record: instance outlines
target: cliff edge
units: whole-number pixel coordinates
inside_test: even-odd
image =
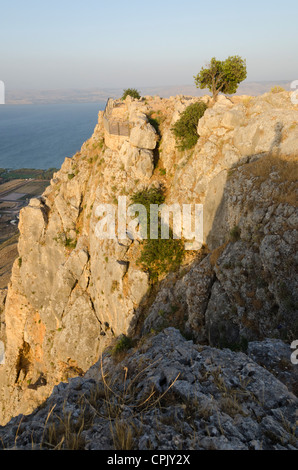
[[[15,262],[2,316],[1,335],[5,344],[5,364],[0,366],[0,422],[5,425],[14,415],[30,413],[50,396],[54,386],[75,377],[83,377],[87,370],[97,362],[101,354],[123,334],[138,341],[171,327],[178,329],[195,343],[213,349],[215,356],[224,348],[243,353],[225,353],[228,357],[249,352],[250,345],[270,338],[287,345],[298,337],[297,308],[297,199],[298,107],[291,103],[290,92],[268,93],[259,97],[236,96],[231,99],[223,97],[212,107],[207,96],[202,98],[208,107],[197,128],[199,140],[193,149],[180,152],[171,129],[186,108],[201,98],[179,96],[163,99],[158,97],[112,102],[108,120],[102,111],[93,135],[73,158],[66,160],[40,199],[32,199],[29,205],[20,212],[18,258]],[[201,248],[187,251],[182,264],[176,271],[164,274],[153,285],[148,271],[137,263],[143,246],[139,240],[131,238],[112,240],[98,238],[98,205],[109,204],[117,208],[119,196],[126,196],[129,203],[135,193],[149,188],[163,188],[167,204],[202,204],[204,221],[203,244]],[[297,372],[288,357],[286,373],[275,372],[293,398],[297,392]]]

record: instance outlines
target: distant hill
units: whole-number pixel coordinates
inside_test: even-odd
[[[81,89],[57,90],[7,90],[6,99],[6,104],[32,104],[65,103],[86,103],[104,101],[109,97],[118,98],[122,96],[123,88],[95,88],[85,90]],[[139,89],[142,95],[158,95],[165,98],[182,94],[182,95],[201,96],[205,95],[209,91],[197,89],[194,85],[185,84],[187,85],[156,86],[154,87],[140,87]],[[237,94],[257,95],[261,95],[269,91],[273,86],[278,85],[282,86],[285,90],[289,91],[291,82],[285,80],[283,81],[271,81],[249,82],[244,82],[239,86]]]
[[[179,94],[195,96],[202,96],[210,93],[207,89],[203,90],[198,89],[193,85],[182,85],[180,86],[176,86],[152,87],[148,87],[141,90],[144,95],[159,95],[166,98],[170,96],[175,96]],[[236,94],[243,95],[245,94],[254,96],[261,95],[271,90],[272,87],[277,85],[282,86],[285,90],[289,91],[292,89],[290,88],[291,82],[289,81],[261,81],[259,82],[244,82],[240,85]]]

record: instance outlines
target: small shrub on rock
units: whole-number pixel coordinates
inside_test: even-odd
[[[230,237],[231,241],[235,242],[239,240],[241,237],[241,230],[238,226],[234,226],[231,230],[230,233]]]
[[[274,86],[273,86],[270,91],[270,92],[274,94],[284,92],[285,90],[284,88],[278,85]]]
[[[121,335],[114,347],[112,351],[112,355],[114,356],[124,352],[125,351],[129,350],[132,346],[132,342],[131,338],[130,338],[125,335]]]
[[[174,133],[178,147],[180,151],[187,150],[193,148],[196,144],[199,138],[197,131],[198,121],[204,114],[208,106],[203,102],[199,101],[188,106],[185,110],[181,115],[180,119],[173,125],[172,132]]]
[[[162,188],[153,188],[135,193],[132,197],[133,202],[136,204],[141,204],[145,206],[147,213],[147,220],[140,219],[140,225],[147,223],[147,236],[149,237],[142,242],[142,252],[137,262],[143,270],[149,273],[150,278],[153,283],[158,281],[159,276],[175,270],[181,265],[184,255],[184,246],[182,240],[174,239],[173,230],[169,227],[169,238],[161,238],[161,218],[158,219],[158,238],[150,238],[150,233],[149,229],[150,223],[150,205],[155,204],[159,205],[163,204],[165,200],[164,191]]]
[[[141,98],[139,91],[133,88],[128,88],[123,91],[122,100],[125,100],[127,96],[131,96],[132,98],[139,99]]]

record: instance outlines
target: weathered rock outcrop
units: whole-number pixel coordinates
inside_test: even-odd
[[[100,361],[91,368],[83,378],[79,377],[58,385],[43,406],[30,415],[16,417],[5,427],[0,429],[0,441],[5,449],[66,449],[103,450],[116,449],[167,450],[298,450],[298,437],[295,423],[298,400],[274,375],[243,353],[234,353],[228,349],[220,350],[208,346],[202,347],[185,340],[177,330],[169,328],[156,336],[146,338],[142,345],[128,353],[127,357],[118,364],[106,353]],[[258,348],[254,345],[250,352],[257,355]],[[278,347],[287,349],[285,344]]]
[[[130,240],[120,241],[100,240],[96,234],[97,215],[96,208],[101,202],[115,204],[116,196],[132,194],[137,180],[143,183],[151,179],[154,169],[153,151],[159,138],[144,113],[135,111],[133,103],[127,100],[124,111],[131,107],[129,117],[132,128],[131,135],[117,146],[113,140],[110,149],[106,144],[110,143],[103,126],[101,113],[93,136],[72,159],[67,158],[59,172],[54,175],[50,185],[40,199],[32,199],[27,207],[20,214],[19,258],[14,265],[6,302],[5,317],[1,330],[5,335],[6,361],[0,372],[1,395],[0,418],[1,422],[17,410],[27,412],[48,395],[55,383],[68,376],[80,374],[94,363],[110,338],[128,331],[138,304],[148,289],[148,275],[134,265],[139,244]]]
[[[138,101],[127,99],[121,108],[131,128],[129,137],[111,135],[104,129],[102,112],[92,136],[72,159],[66,159],[41,198],[32,200],[20,215],[19,259],[15,262],[7,295],[4,314],[5,334],[5,365],[0,365],[0,423],[6,423],[13,415],[30,412],[48,397],[56,384],[71,377],[83,375],[115,337],[122,334],[141,335],[173,325],[202,344],[246,350],[248,343],[276,337],[288,343],[298,335],[297,314],[298,295],[296,270],[297,202],[298,108],[291,103],[289,92],[253,98],[244,97],[220,98],[216,105],[208,109],[198,125],[199,140],[193,150],[184,152],[178,151],[171,128],[187,105],[199,99],[190,97],[150,98]],[[129,239],[98,239],[97,227],[100,217],[97,209],[100,204],[111,203],[117,212],[117,196],[131,196],[134,192],[153,185],[165,185],[167,203],[202,203],[204,207],[204,245],[201,251],[189,253],[179,271],[168,275],[152,290],[148,273],[143,271],[137,263],[141,248],[139,240]],[[236,446],[245,447],[248,441],[240,439]],[[225,361],[229,353],[217,352]]]

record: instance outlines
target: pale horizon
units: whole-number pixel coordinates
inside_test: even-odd
[[[6,99],[5,101],[7,105],[28,104],[81,103],[92,103],[102,101],[106,101],[109,97],[118,98],[122,96],[124,89],[120,87],[116,88],[104,88],[97,87],[93,88],[78,88],[38,90],[32,89],[6,90]],[[200,97],[206,95],[210,95],[210,91],[206,89],[203,90],[196,88],[194,84],[185,84],[183,85],[153,86],[149,87],[137,87],[142,96],[153,95],[157,95],[163,98],[169,98],[170,96],[183,95]],[[245,95],[258,96],[270,91],[272,87],[279,85],[287,91],[291,91],[291,86],[292,82],[287,80],[279,81],[270,81],[250,82],[246,80],[240,84],[237,91],[236,95]]]
[[[0,78],[5,84],[7,90],[46,90],[110,88],[182,86],[193,84],[193,77],[213,56],[221,60],[233,55],[239,55],[247,61],[247,82],[298,80],[298,66],[296,58],[297,44],[296,36],[298,5],[294,0],[257,2],[253,0],[248,4],[228,0],[224,3],[216,0],[210,6],[201,1],[189,0],[165,0],[161,3],[154,0],[145,5],[133,0],[126,2],[115,0],[112,4],[98,0],[88,0],[84,2],[61,1],[41,2],[34,0],[9,2],[4,0],[1,5],[0,30],[1,67]]]

